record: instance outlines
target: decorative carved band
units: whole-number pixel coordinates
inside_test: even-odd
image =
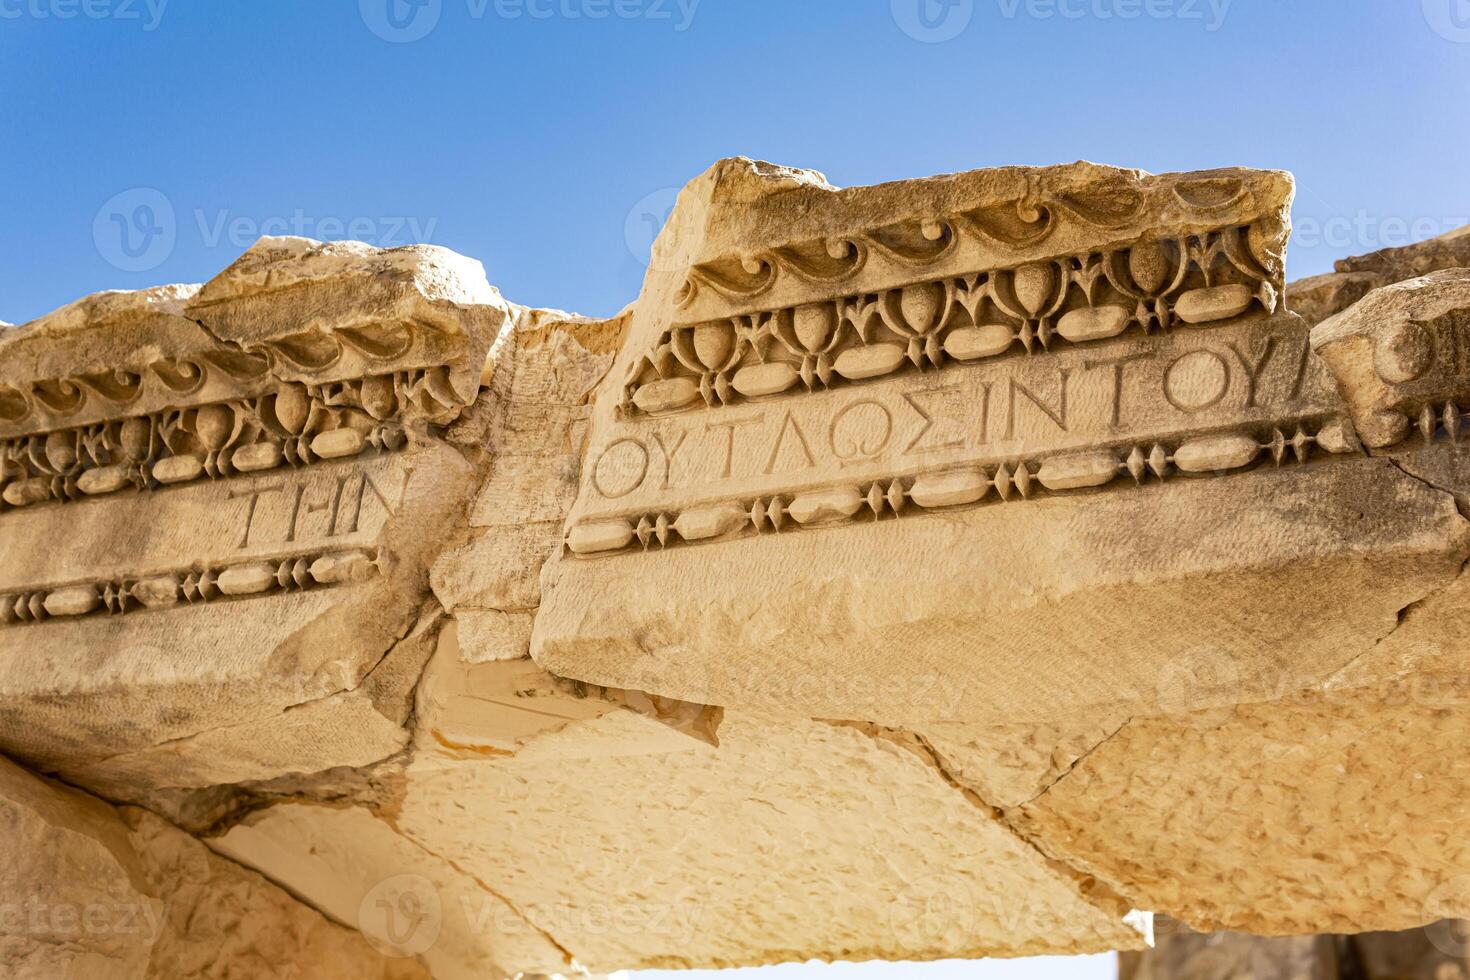
[[[101,614],[115,615],[147,610],[159,610],[223,599],[246,598],[329,587],[367,580],[377,573],[376,554],[359,550],[327,552],[320,551],[236,564],[196,567],[141,577],[118,578],[31,589],[0,596],[0,626],[31,624],[53,619],[68,619]]]
[[[749,312],[750,305],[791,306],[791,295],[814,285],[862,293],[864,276],[899,277],[953,262],[979,262],[975,269],[996,266],[1000,256],[1017,256],[1019,262],[1044,258],[1047,243],[1058,236],[1068,241],[1095,240],[1098,248],[1141,240],[1158,228],[1177,228],[1189,233],[1262,222],[1261,250],[1276,253],[1268,265],[1280,274],[1279,241],[1285,235],[1279,216],[1291,190],[1286,176],[1256,170],[1151,176],[1096,167],[1082,186],[1074,182],[1077,167],[1064,167],[1009,174],[1010,190],[997,193],[993,183],[967,206],[954,203],[955,186],[945,181],[934,187],[934,210],[878,226],[833,233],[727,255],[692,266],[675,300],[687,319],[701,321],[726,312],[720,306],[741,307],[729,312]],[[812,209],[830,218],[844,208],[829,200]],[[783,224],[802,223],[799,207],[780,212]],[[855,195],[886,199],[882,188],[853,189]]]
[[[887,378],[899,373],[1050,349],[1055,342],[1078,344],[1115,338],[1132,329],[1166,332],[1179,324],[1218,324],[1239,318],[1255,308],[1266,314],[1279,311],[1280,290],[1255,253],[1251,227],[1231,227],[1197,236],[1140,243],[1129,248],[1064,257],[1003,270],[985,271],[679,327],[663,331],[652,351],[630,365],[621,402],[623,415],[655,415]]]
[[[577,556],[599,556],[738,538],[749,534],[783,530],[786,526],[826,528],[856,522],[866,513],[871,520],[958,509],[1054,493],[1094,490],[1125,485],[1119,478],[1130,477],[1137,486],[1179,475],[1206,476],[1241,471],[1259,462],[1264,452],[1277,467],[1290,460],[1306,463],[1314,446],[1332,455],[1355,454],[1360,448],[1350,425],[1342,419],[1317,417],[1282,420],[1268,429],[1252,431],[1238,429],[1193,436],[1173,443],[1124,444],[1001,463],[948,468],[915,476],[880,480],[861,486],[846,485],[700,506],[673,514],[635,514],[613,519],[600,519],[572,528],[566,539],[567,550]],[[1432,407],[1420,414],[1431,438],[1441,417],[1446,433],[1457,440],[1462,416],[1451,404],[1440,411]]]
[[[440,332],[414,322],[394,322],[328,330],[315,329],[257,344],[246,350],[216,348],[120,366],[111,370],[24,381],[0,382],[0,438],[11,438],[96,422],[261,395],[287,380],[329,387],[359,378],[406,378],[405,398],[426,415],[435,415],[464,401],[454,391],[442,348],[448,344]]]
[[[39,433],[0,442],[0,511],[51,501],[68,501],[130,489],[147,490],[178,484],[398,449],[404,444],[403,417],[426,401],[447,404],[440,372],[415,370],[327,384],[277,384],[260,395]]]

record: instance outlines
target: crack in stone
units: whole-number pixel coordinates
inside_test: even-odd
[[[1334,671],[1320,685],[1325,690],[1331,688],[1341,677],[1374,653],[1412,618],[1416,611],[1451,588],[1470,571],[1470,552],[1467,553],[1458,571],[1441,585],[1406,604],[1397,611],[1394,625],[1370,645]],[[1470,523],[1470,497],[1448,487],[1442,486],[1409,469],[1398,459],[1388,454],[1374,457],[1386,461],[1404,476],[1423,486],[1448,496],[1462,519]]]
[[[501,902],[563,956],[566,966],[574,970],[580,970],[580,965],[570,949],[559,941],[547,930],[538,924],[514,902],[478,876],[465,868],[457,861],[432,849],[416,836],[401,829],[391,821],[385,821],[393,832],[429,855],[443,862],[455,871],[472,881],[490,896]]]
[[[1059,783],[1065,779],[1100,748],[1112,740],[1134,721],[1135,716],[1129,715],[1118,726],[1079,755],[1062,771],[1049,781],[1037,793],[1025,800],[1014,809],[1018,809],[1032,804],[1040,799]]]
[[[1114,883],[1103,879],[1093,872],[1079,868],[1048,852],[1041,840],[1026,831],[1012,816],[1012,811],[988,803],[978,791],[954,771],[942,754],[921,734],[903,729],[889,728],[867,721],[824,721],[829,725],[852,728],[876,740],[886,741],[913,754],[974,806],[989,816],[1021,844],[1043,861],[1046,866],[1074,884],[1081,898],[1105,910],[1110,906],[1135,908],[1136,904],[1129,901]],[[1126,726],[1126,722],[1107,739],[1114,736]]]

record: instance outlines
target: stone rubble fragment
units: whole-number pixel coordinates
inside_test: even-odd
[[[415,959],[383,955],[357,932],[330,921],[252,871],[216,855],[199,842],[148,812],[134,808],[116,809],[92,797],[43,780],[0,759],[0,822],[6,827],[6,855],[1,866],[0,974],[12,980],[101,980],[253,977],[262,979],[306,976],[360,980],[426,980],[431,974]]]

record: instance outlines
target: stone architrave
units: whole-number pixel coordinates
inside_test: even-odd
[[[1312,352],[1306,324],[1282,306],[1291,178],[1279,172],[1232,170],[1158,176],[1092,165],[992,170],[839,191],[815,174],[741,160],[720,163],[685,189],[660,240],[622,350],[596,395],[581,486],[558,554],[547,564],[531,652],[552,673],[704,703],[914,727],[941,721],[1052,723],[1081,714],[1145,714],[1173,704],[1234,704],[1276,670],[1286,642],[1298,688],[1323,681],[1381,633],[1400,608],[1458,571],[1470,538],[1446,499],[1362,452],[1333,375]]]

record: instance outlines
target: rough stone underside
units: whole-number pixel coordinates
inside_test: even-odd
[[[1470,913],[1470,820],[1465,772],[1470,459],[1460,448],[1470,401],[1470,274],[1462,235],[1347,262],[1332,276],[1286,285],[1290,175],[1241,169],[1157,176],[1089,164],[993,170],[841,190],[816,173],[735,158],[690,182],[660,236],[640,299],[611,321],[505,302],[477,263],[444,250],[264,238],[209,284],[94,295],[0,336],[0,752],[0,810],[10,835],[0,883],[0,974],[23,977],[317,976],[474,978],[637,968],[746,966],[814,958],[915,960],[1144,949],[1151,912],[1198,929],[1275,936],[1408,929]],[[1165,977],[1208,959],[1227,972],[1253,956],[1307,964],[1348,948],[1309,940],[1240,953],[1226,941],[1162,947],[1136,976]]]

